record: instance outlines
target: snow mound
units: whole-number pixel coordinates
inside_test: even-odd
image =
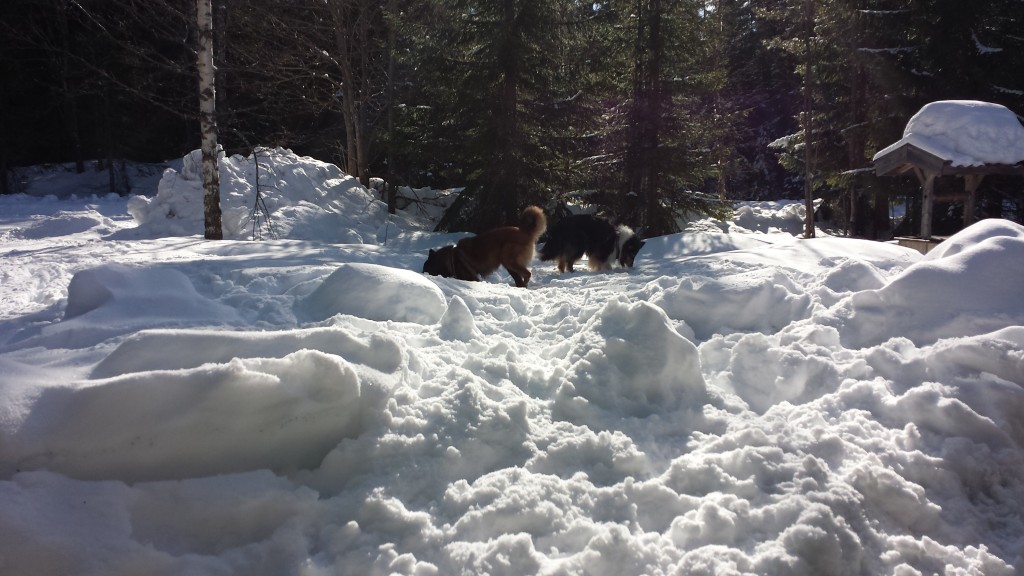
[[[1017,223],[1008,220],[996,218],[992,218],[979,221],[940,243],[923,257],[927,261],[951,257],[976,247],[994,238],[1005,237],[1024,240],[1024,227]]]
[[[310,295],[296,302],[296,312],[312,320],[324,320],[338,314],[346,314],[374,320],[384,321],[388,320],[426,324],[436,323],[445,313],[446,301],[442,292],[433,282],[416,272],[367,263],[346,263],[341,265]]]
[[[571,421],[587,410],[586,405],[590,403],[610,412],[636,417],[684,409],[700,409],[707,400],[707,393],[696,347],[673,328],[671,321],[661,309],[646,302],[628,303],[613,300],[593,317],[574,340],[569,356],[573,364],[558,393],[558,401]]]
[[[380,372],[391,373],[398,369],[402,360],[401,346],[392,338],[376,334],[363,338],[335,326],[300,330],[289,330],[270,332],[240,332],[197,330],[146,330],[133,335],[122,342],[96,366],[90,377],[96,379],[106,378],[150,370],[183,370],[195,368],[205,364],[225,364],[236,358],[279,358],[303,350],[315,350],[343,358],[352,363],[367,366]]]
[[[756,249],[771,243],[768,239],[763,239],[752,235],[732,234],[720,232],[696,232],[683,234],[672,234],[645,239],[645,244],[638,256],[638,260],[655,261],[660,261],[700,255],[706,255],[745,249]],[[766,223],[765,228],[769,227]]]
[[[166,314],[165,310],[169,307],[174,309],[173,314],[197,317],[210,313],[212,304],[198,295],[190,280],[182,273],[176,270],[155,268],[137,269],[115,264],[85,270],[74,275],[68,287],[68,302],[65,314],[66,320],[114,306],[120,308],[119,313],[126,316],[137,314],[156,312]]]
[[[733,235],[738,234],[755,234],[801,236],[804,231],[806,211],[804,201],[798,200],[740,202],[735,204],[732,218],[724,221],[711,218],[679,221],[681,227],[687,234],[708,234],[712,240],[719,240],[716,236],[722,233]],[[761,238],[732,238],[720,239],[727,242],[731,241],[744,242],[753,247]],[[826,234],[822,231],[819,236]]]
[[[662,308],[670,318],[683,321],[692,328],[697,338],[705,340],[716,332],[746,331],[755,330],[774,333],[791,322],[809,316],[812,308],[811,296],[788,275],[776,269],[763,269],[716,277],[690,276],[679,279],[663,277],[658,284],[646,288],[651,303]]]
[[[85,213],[71,214],[60,212],[53,216],[40,219],[29,227],[17,232],[20,237],[26,239],[40,239],[63,236],[68,236],[92,230],[102,233],[107,233],[115,229],[110,220],[94,210]]]
[[[470,341],[480,336],[481,332],[476,326],[472,313],[463,299],[457,295],[452,297],[445,312],[440,320],[440,326],[439,335],[446,340]]]
[[[315,466],[342,438],[358,436],[363,408],[359,377],[347,361],[318,351],[302,350],[278,359],[235,359],[223,364],[208,364],[193,369],[133,373],[82,387],[55,387],[44,390],[27,422],[2,448],[3,475],[19,468],[47,468],[78,478],[132,481],[185,478],[266,468],[283,471]]]
[[[287,149],[259,149],[255,157],[221,156],[219,161],[223,238],[236,240],[277,237],[299,240],[316,240],[331,243],[377,243],[382,240],[381,231],[386,229],[391,237],[404,230],[418,228],[419,224],[401,214],[389,216],[386,204],[335,165],[295,154]],[[204,229],[201,151],[195,150],[183,158],[181,171],[166,168],[154,197],[135,196],[129,203],[129,211],[138,223],[138,232],[149,237],[184,236],[202,234]],[[269,227],[264,214],[255,212],[257,181],[262,199],[270,218]]]
[[[1019,296],[1020,288],[1024,283],[1024,226],[1004,220],[988,219],[971,226],[950,238],[950,246],[911,266],[880,289],[857,292],[849,300],[850,312],[843,340],[845,346],[869,346],[894,336],[906,337],[918,345],[929,344],[943,337],[979,335],[1024,322],[1024,314],[1019,310],[1005,308],[1005,303]]]
[[[237,325],[243,322],[237,310],[200,295],[186,275],[175,269],[158,267],[136,268],[120,264],[110,264],[80,271],[73,275],[68,286],[68,298],[63,320],[36,328],[31,328],[16,336],[14,341],[23,341],[22,345],[42,345],[66,348],[82,348],[94,345],[107,339],[129,333],[144,327],[197,325],[202,326]]]
[[[922,107],[908,122],[902,139],[876,154],[876,158],[908,142],[950,162],[954,166],[968,167],[989,164],[1014,164],[1024,161],[1024,128],[1014,113],[1001,105],[985,102],[965,100],[935,101]]]
[[[771,202],[755,202],[745,203],[736,209],[733,220],[735,226],[739,228],[738,232],[744,231],[768,233],[787,233],[794,236],[802,234],[804,226],[805,205],[798,202],[785,202],[773,201]]]

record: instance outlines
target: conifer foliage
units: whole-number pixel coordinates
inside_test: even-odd
[[[567,129],[567,117],[560,112],[560,106],[573,107],[572,95],[580,89],[560,73],[562,59],[576,37],[571,33],[572,3],[559,0],[459,0],[438,5],[447,18],[440,38],[446,47],[436,52],[447,74],[441,85],[446,89],[437,105],[446,109],[453,127],[461,134],[460,164],[465,188],[458,202],[442,223],[443,227],[476,230],[514,223],[523,206],[548,203],[551,173],[563,160],[564,151],[555,144],[561,132]]]
[[[1024,115],[1024,4],[1018,0],[759,0],[599,0],[212,0],[218,143],[228,153],[247,153],[255,146],[283,146],[336,163],[364,182],[375,176],[397,185],[463,188],[461,196],[440,224],[443,229],[475,231],[514,222],[524,205],[540,204],[555,220],[574,206],[610,216],[652,235],[675,231],[687,216],[727,213],[731,200],[794,198],[826,203],[852,235],[884,236],[890,204],[916,188],[871,176],[870,157],[899,137],[907,119],[927,101],[974,98],[998,103]],[[0,14],[0,150],[1,192],[17,192],[16,167],[35,163],[98,160],[111,170],[111,190],[131,191],[112,170],[118,158],[149,160],[178,157],[199,147],[200,133],[196,101],[196,0],[10,0]],[[1010,216],[1023,195],[1021,182],[990,178],[984,181],[980,206]]]

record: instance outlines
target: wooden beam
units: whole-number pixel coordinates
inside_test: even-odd
[[[964,228],[970,226],[974,221],[976,202],[976,193],[979,186],[985,175],[986,174],[969,174],[964,176],[965,190],[967,197],[964,204]]]
[[[920,237],[927,240],[931,238],[932,219],[934,204],[934,185],[937,174],[933,172],[928,172],[923,174],[924,178],[922,189],[922,218],[920,228]]]
[[[955,167],[951,165],[944,166],[942,170],[941,175],[945,176],[950,175],[956,176],[979,175],[1001,175],[1024,176],[1024,165],[987,164],[979,166],[965,166]]]
[[[906,143],[873,160],[876,175],[882,176],[899,174],[907,172],[911,169],[917,167],[940,173],[949,162],[909,143]]]

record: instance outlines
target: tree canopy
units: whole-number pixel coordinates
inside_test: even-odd
[[[476,230],[513,222],[524,205],[539,204],[556,218],[571,205],[584,205],[654,235],[675,231],[682,215],[725,214],[732,200],[798,198],[806,193],[833,203],[856,233],[869,233],[870,222],[885,215],[894,192],[893,184],[864,175],[874,152],[899,138],[906,120],[925,103],[943,99],[985,99],[1024,114],[1024,4],[1011,0],[766,0],[754,3],[731,0],[611,0],[585,4],[572,0],[213,0],[219,141],[227,152],[249,152],[256,145],[283,146],[333,162],[358,178],[387,177],[395,185],[463,187],[460,199],[441,223],[447,229]],[[162,160],[199,147],[198,111],[195,104],[196,29],[194,0],[9,0],[0,12],[0,105],[2,192],[18,191],[10,169],[35,163],[117,159]],[[988,184],[1002,206],[1020,202],[1021,185],[994,180]]]

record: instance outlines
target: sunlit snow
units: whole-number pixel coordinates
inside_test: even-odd
[[[634,269],[559,275],[551,264],[534,261],[530,289],[515,288],[502,273],[476,284],[420,274],[426,252],[459,236],[429,232],[437,209],[413,204],[392,218],[379,198],[329,164],[278,150],[265,152],[262,188],[277,238],[259,221],[264,241],[252,241],[255,167],[252,158],[226,158],[221,172],[227,241],[202,240],[201,195],[193,157],[166,171],[146,197],[74,195],[75,174],[47,174],[32,181],[29,195],[0,196],[0,573],[25,575],[540,574],[820,575],[1011,574],[1024,566],[1024,451],[1024,299],[1024,227],[1005,220],[983,220],[925,255],[891,244],[829,236],[800,240],[802,206],[785,202],[741,205],[733,222],[696,221],[682,234],[649,239]]]

